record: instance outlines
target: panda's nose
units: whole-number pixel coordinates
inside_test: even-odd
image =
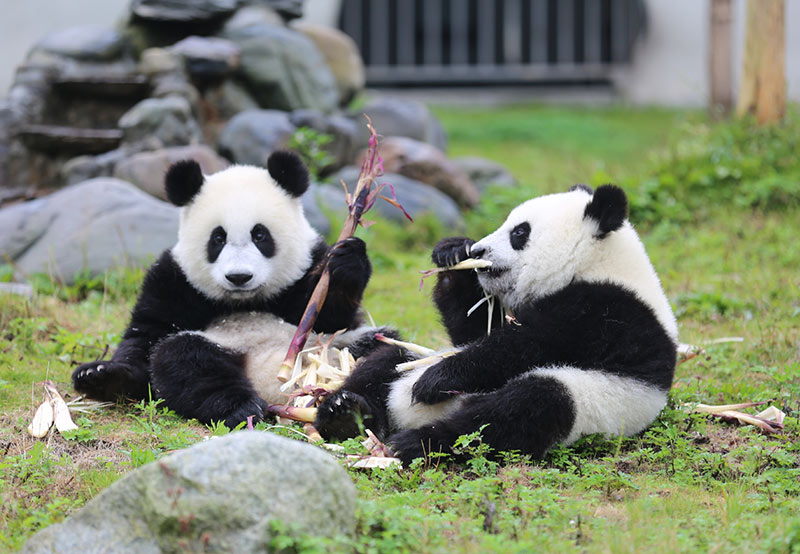
[[[228,281],[237,286],[241,286],[245,284],[252,279],[253,275],[250,273],[230,273],[225,276]]]
[[[479,259],[486,253],[486,249],[484,247],[478,246],[475,243],[471,248],[469,253],[472,258],[475,258]]]

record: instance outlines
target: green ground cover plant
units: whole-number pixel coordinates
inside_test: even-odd
[[[444,457],[408,468],[350,472],[359,491],[356,538],[330,541],[292,533],[290,526],[275,525],[274,550],[280,552],[617,552],[740,551],[800,553],[800,251],[797,247],[799,173],[796,152],[800,126],[794,111],[782,126],[760,130],[747,121],[711,125],[700,114],[680,111],[609,108],[563,108],[523,105],[487,109],[433,108],[449,131],[451,155],[481,155],[508,165],[521,183],[513,189],[493,188],[466,218],[464,233],[477,239],[495,228],[515,204],[534,195],[564,190],[576,182],[623,184],[632,200],[632,221],[640,231],[678,317],[682,342],[705,346],[703,354],[680,365],[668,406],[649,430],[632,438],[586,437],[573,446],[554,448],[544,460],[529,460],[515,453],[503,453],[501,463],[488,456],[489,446],[469,436],[461,442],[471,461],[455,468]],[[116,405],[76,417],[80,430],[36,440],[24,432],[42,396],[38,382],[48,378],[70,399],[69,375],[76,362],[96,358],[119,340],[144,271],[116,269],[101,277],[81,276],[76,285],[64,286],[37,276],[33,299],[0,294],[0,551],[15,551],[37,530],[64,518],[122,475],[165,454],[229,430],[182,420],[157,402]],[[376,322],[399,327],[409,339],[434,348],[447,342],[430,301],[431,281],[419,291],[419,270],[430,267],[429,252],[436,239],[455,232],[422,217],[411,226],[397,227],[384,221],[359,234],[367,241],[375,270],[364,304]],[[787,413],[784,432],[766,437],[757,430],[690,413],[691,404],[768,401]],[[293,429],[260,423],[256,429],[298,437]],[[362,448],[354,439],[344,445],[350,452]],[[710,342],[725,337],[738,337],[739,342]]]

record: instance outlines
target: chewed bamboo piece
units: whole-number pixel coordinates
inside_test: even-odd
[[[44,392],[44,400],[37,409],[31,422],[27,428],[27,433],[36,438],[41,438],[47,435],[53,425],[58,432],[62,433],[79,429],[72,419],[70,411],[85,412],[101,407],[111,405],[111,403],[105,402],[84,401],[80,398],[67,403],[60,394],[51,380],[42,381]]]
[[[781,431],[784,427],[783,423],[785,416],[784,412],[773,406],[770,406],[759,413],[754,415],[745,413],[739,410],[765,404],[767,402],[749,402],[745,403],[722,405],[714,405],[698,404],[693,407],[692,411],[700,413],[705,413],[717,417],[726,421],[731,421],[736,420],[743,424],[747,424],[757,426],[764,434],[772,434]]]
[[[454,265],[446,267],[440,267],[421,271],[422,275],[419,288],[422,289],[425,279],[431,276],[445,271],[458,270],[483,269],[491,266],[492,262],[475,258],[468,258]]]

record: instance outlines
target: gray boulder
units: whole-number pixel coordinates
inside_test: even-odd
[[[163,23],[204,23],[222,21],[235,12],[239,0],[134,0],[130,8],[133,16],[142,20]]]
[[[294,532],[322,537],[353,535],[355,523],[355,489],[347,474],[332,457],[319,448],[264,432],[239,431],[166,456],[133,472],[111,485],[73,516],[34,535],[22,549],[24,553],[62,552],[153,553],[166,552],[251,553],[271,551],[271,521],[283,522]]]
[[[324,237],[331,231],[331,222],[322,210],[317,202],[317,190],[320,185],[311,184],[308,191],[301,197],[304,214],[306,218],[314,229]]]
[[[478,190],[463,170],[447,158],[443,152],[432,145],[406,137],[399,137],[391,136],[384,139],[380,145],[385,171],[397,173],[430,185],[443,192],[455,200],[461,207],[473,207],[478,203],[480,195]]]
[[[494,161],[488,159],[477,157],[461,157],[450,160],[458,167],[467,174],[469,178],[482,193],[490,186],[512,187],[517,185],[517,180],[505,166]]]
[[[222,34],[228,34],[233,33],[240,29],[257,25],[277,25],[281,26],[285,23],[282,17],[274,10],[259,2],[251,5],[244,5],[226,22],[222,30]]]
[[[366,148],[369,138],[369,132],[364,124],[365,120],[363,113],[369,116],[375,129],[381,136],[403,136],[431,144],[445,153],[447,144],[445,132],[441,124],[423,103],[414,101],[390,97],[381,97],[370,102],[363,108],[356,111],[351,116],[359,126],[360,132],[359,147]]]
[[[43,50],[54,54],[87,61],[107,61],[120,57],[126,45],[126,40],[121,33],[116,30],[97,25],[85,25],[67,28],[50,34],[34,46],[34,50]]]
[[[221,131],[218,141],[218,150],[224,156],[237,163],[255,165],[265,167],[270,153],[283,147],[296,128],[289,122],[289,115],[285,112],[274,110],[249,110],[238,114],[231,119]]]
[[[148,263],[176,241],[178,226],[178,209],[152,197],[128,183],[112,178],[98,178],[65,188],[51,195],[29,202],[13,205],[0,210],[0,258],[13,260],[15,268],[25,275],[43,272],[70,283],[79,271],[86,270],[93,274],[101,273],[109,268],[122,265],[140,265]]]
[[[453,229],[463,228],[463,220],[457,205],[451,198],[432,187],[401,175],[388,173],[376,180],[377,184],[386,183],[393,186],[397,199],[413,218],[426,213],[430,214],[448,228]],[[320,185],[312,191],[317,202],[323,210],[342,218],[346,216],[347,209],[342,188],[338,185]],[[409,222],[400,210],[378,198],[372,209],[367,215],[365,219],[374,220],[386,219],[398,223]],[[349,166],[339,171],[334,179],[337,183],[342,179],[352,193],[360,172],[360,168]],[[391,196],[388,187],[384,191],[384,196]]]
[[[338,104],[338,90],[333,76],[322,55],[311,40],[301,33],[279,25],[255,24],[223,31],[223,36],[238,44],[241,50],[240,66],[236,74],[244,83],[250,93],[262,107],[290,111],[302,108],[312,108],[327,112],[334,110]]]
[[[218,155],[210,148],[204,145],[192,145],[188,146],[174,147],[135,154],[119,162],[114,169],[114,177],[131,183],[146,192],[162,200],[166,200],[166,195],[164,187],[164,178],[169,166],[178,161],[190,159],[198,162],[204,174],[211,174],[226,168],[230,164]]]
[[[238,67],[240,51],[234,43],[226,39],[211,37],[190,36],[180,41],[171,47],[172,51],[183,57],[188,72],[195,82],[204,83],[221,80],[229,75]]]
[[[96,156],[87,155],[75,157],[68,160],[63,164],[59,170],[59,174],[61,181],[67,185],[73,185],[93,178],[109,176],[113,175],[116,165],[125,160],[130,155],[125,149],[115,149]]]
[[[177,146],[200,142],[201,134],[199,126],[193,117],[190,102],[180,96],[173,95],[162,98],[149,98],[139,102],[121,117],[118,124],[123,133],[123,144],[129,145],[132,150],[153,150],[169,146]]]
[[[345,106],[351,102],[359,92],[363,91],[365,84],[365,71],[364,64],[357,46],[349,36],[340,30],[331,27],[302,20],[298,20],[291,23],[293,28],[303,33],[314,42],[331,70],[335,80],[339,95],[339,105]]]

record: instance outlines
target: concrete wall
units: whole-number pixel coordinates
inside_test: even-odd
[[[636,46],[633,66],[617,72],[615,81],[622,98],[636,104],[651,104],[675,106],[706,106],[710,92],[709,71],[710,24],[709,20],[710,0],[646,0],[648,16],[648,30]],[[786,40],[786,75],[789,99],[800,102],[800,0],[785,0]],[[733,0],[733,92],[736,99],[741,70],[746,0]]]

